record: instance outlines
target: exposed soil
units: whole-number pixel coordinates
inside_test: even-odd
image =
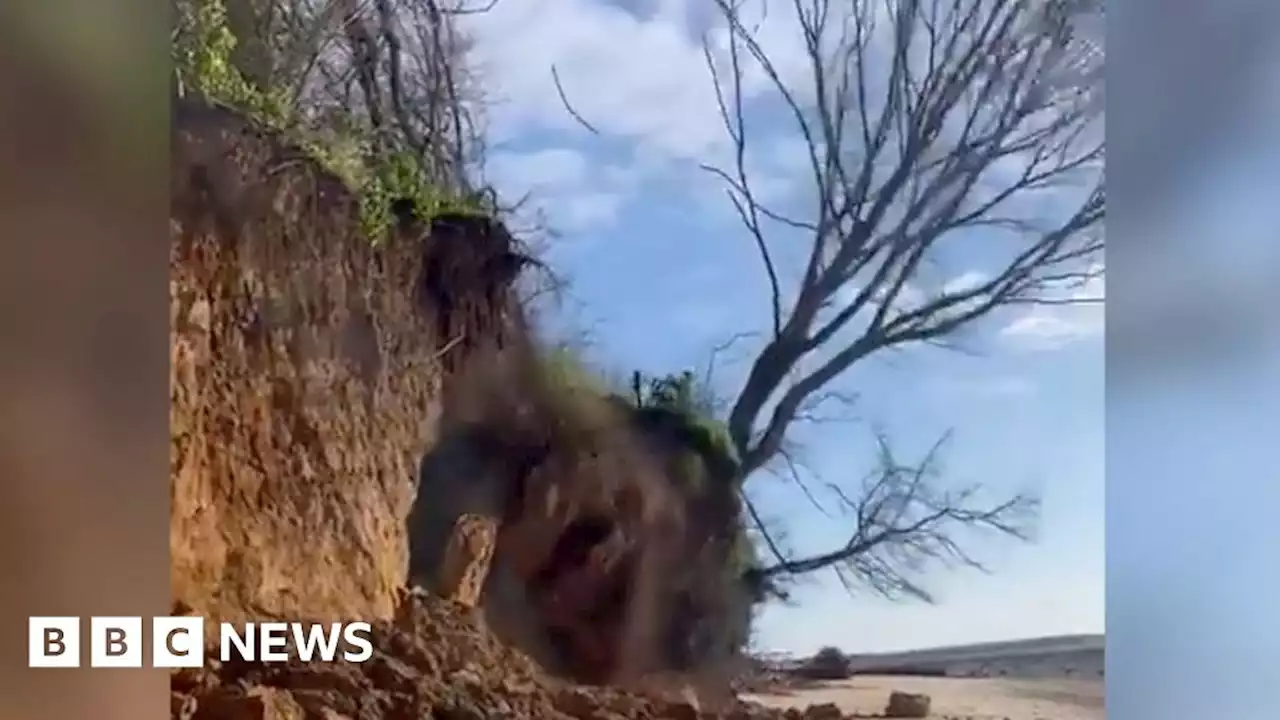
[[[375,624],[376,654],[367,663],[226,663],[172,675],[173,717],[203,720],[477,718],[665,718],[840,717],[833,707],[786,714],[736,702],[725,680],[703,671],[724,661],[744,630],[750,607],[742,585],[726,569],[738,514],[733,486],[682,482],[674,475],[679,453],[698,448],[652,419],[646,425],[607,398],[568,398],[539,383],[535,343],[510,286],[528,262],[501,223],[471,216],[438,216],[420,221],[399,208],[396,232],[376,244],[364,235],[355,195],[296,146],[229,110],[186,100],[174,103],[171,163],[171,579],[175,606],[213,622],[366,620]],[[483,610],[474,616],[408,586],[429,587],[442,534],[464,510],[503,518]]]
[[[274,664],[211,661],[204,669],[175,671],[171,677],[172,717],[176,720],[237,720],[244,718],[267,720],[485,720],[503,718],[608,720],[753,720],[809,718],[813,720],[841,718],[830,706],[816,706],[807,710],[771,710],[754,703],[728,700],[716,708],[702,707],[691,691],[668,680],[655,680],[640,689],[576,685],[545,674],[533,660],[497,640],[477,616],[460,613],[454,606],[424,593],[407,594],[395,619],[376,625],[374,635],[375,655],[363,664],[294,661]]]

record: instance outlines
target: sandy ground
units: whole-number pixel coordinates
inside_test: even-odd
[[[846,712],[875,716],[882,712],[889,693],[893,690],[929,694],[932,699],[933,718],[960,718],[980,720],[1102,720],[1105,716],[1103,680],[1044,680],[989,678],[946,678],[861,676],[852,680],[826,684],[822,687],[800,691],[788,696],[750,696],[746,698],[774,707],[803,707],[813,704],[833,702]]]

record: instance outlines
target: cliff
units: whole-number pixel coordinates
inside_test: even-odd
[[[408,242],[374,247],[359,232],[357,199],[337,180],[293,148],[227,110],[182,101],[176,105],[171,148],[171,402],[172,582],[175,602],[216,619],[238,620],[266,613],[322,619],[390,618],[406,578],[408,548],[403,521],[412,500],[414,466],[433,439],[440,411],[441,361],[429,311],[416,301],[417,250]]]
[[[554,674],[588,683],[629,682],[664,671],[696,672],[727,660],[744,637],[750,604],[736,578],[724,571],[737,536],[737,500],[730,486],[707,479],[724,473],[657,415],[635,411],[607,396],[565,386],[547,371],[511,286],[528,262],[500,222],[465,213],[423,218],[398,205],[393,232],[375,242],[364,233],[359,198],[301,149],[226,109],[178,100],[174,112],[171,167],[172,581],[175,606],[222,622],[264,618],[391,621],[411,585],[430,589],[452,521],[462,512],[484,512],[502,521],[483,609],[487,628]],[[688,473],[690,454],[709,469],[700,480]]]

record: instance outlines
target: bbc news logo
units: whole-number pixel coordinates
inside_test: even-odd
[[[337,623],[305,623],[266,622],[262,623],[219,623],[218,651],[220,659],[225,662],[234,658],[264,662],[288,662],[293,656],[305,661],[316,659],[326,662],[346,661],[357,663],[368,661],[373,653],[370,624],[365,622]],[[89,617],[87,640],[82,635],[82,619],[78,617],[29,617],[29,667],[72,668],[81,666],[83,644],[88,644],[89,667],[116,668],[144,668],[144,649],[147,645],[142,617]],[[205,620],[201,617],[152,617],[150,625],[150,666],[158,668],[203,667],[205,660]]]

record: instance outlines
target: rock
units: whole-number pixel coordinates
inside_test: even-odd
[[[695,703],[683,702],[669,703],[664,710],[664,716],[668,717],[672,720],[697,720],[701,715],[700,710]]]
[[[825,703],[810,706],[804,710],[803,715],[804,720],[842,720],[844,714],[836,704],[832,703]]]
[[[217,694],[199,703],[194,716],[196,720],[304,720],[306,713],[288,692],[266,687],[256,687],[246,691],[237,688]]]
[[[443,597],[469,611],[478,606],[488,578],[499,530],[499,519],[492,516],[468,513],[462,515],[455,521],[452,534],[446,546],[442,566],[439,572],[440,582],[440,593]]]
[[[327,707],[322,707],[314,715],[314,720],[352,720],[349,716]]]
[[[304,711],[308,720],[337,720],[354,717],[360,712],[361,701],[367,696],[365,692],[353,693],[349,691],[345,693],[337,689],[325,690],[316,690],[295,690],[291,692],[293,699]]]
[[[599,708],[598,700],[588,691],[584,688],[571,688],[560,692],[555,698],[555,706],[558,711],[575,718],[588,717],[596,712]]]
[[[404,662],[396,658],[384,655],[377,655],[366,664],[364,669],[372,682],[378,687],[397,692],[407,693],[412,692],[416,680],[413,668]]]
[[[894,718],[926,718],[931,712],[931,698],[924,694],[917,694],[894,691],[890,696],[884,713],[885,717]]]
[[[177,692],[171,692],[171,717],[174,720],[190,720],[195,715],[196,709],[196,702],[194,698]]]

